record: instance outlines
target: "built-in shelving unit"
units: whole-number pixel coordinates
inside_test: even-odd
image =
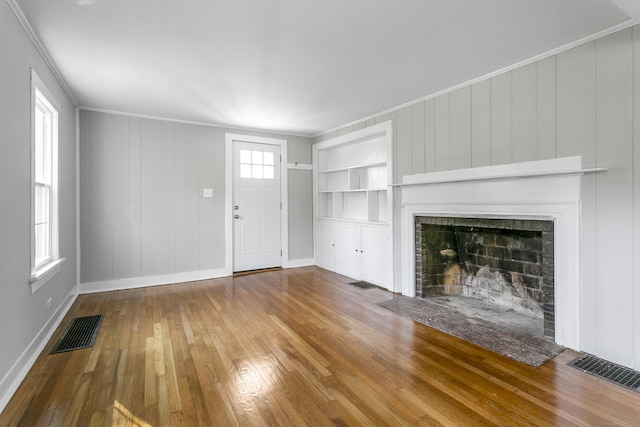
[[[391,240],[392,198],[391,191],[392,163],[391,152],[392,125],[389,121],[315,144],[313,148],[314,168],[314,193],[315,199],[314,210],[316,230],[316,255],[319,265],[359,279],[365,280],[367,274],[357,273],[363,269],[352,266],[341,272],[339,265],[343,260],[340,252],[343,248],[336,246],[342,236],[334,236],[339,228],[344,233],[348,226],[354,229],[353,245],[358,256],[354,263],[368,264],[368,256],[375,256],[385,269],[382,273],[374,267],[377,277],[368,281],[390,288],[392,263],[388,261],[392,250]],[[363,249],[364,243],[370,240],[368,236],[373,238],[379,247],[381,242],[383,247]]]

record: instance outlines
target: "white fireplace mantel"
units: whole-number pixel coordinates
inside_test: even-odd
[[[581,298],[580,273],[580,185],[582,173],[604,169],[582,170],[580,157],[565,158],[435,173],[405,176],[401,188],[401,240],[402,294],[415,297],[415,232],[414,217],[419,216],[448,216],[494,218],[520,218],[554,220],[554,239],[555,331],[557,343],[576,350],[580,350],[580,302]]]

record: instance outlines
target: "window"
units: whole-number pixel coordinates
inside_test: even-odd
[[[31,229],[31,291],[34,292],[60,270],[60,265],[65,259],[60,259],[58,247],[58,117],[59,105],[32,69],[31,80],[32,84],[31,99],[32,107],[31,112],[32,156],[31,173],[32,185],[31,216],[32,220]]]
[[[240,178],[267,179],[275,179],[275,160],[273,152],[263,151],[240,150]]]

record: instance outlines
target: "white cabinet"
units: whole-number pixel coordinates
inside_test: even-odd
[[[317,233],[316,240],[318,249],[317,264],[322,267],[357,280],[363,280],[386,288],[391,289],[391,253],[389,225],[370,225],[331,220],[320,220],[317,224]]]
[[[316,223],[316,264],[321,267],[335,272],[336,262],[335,233],[335,228],[333,223],[320,221]]]
[[[359,280],[361,279],[361,243],[359,237],[359,229],[358,225],[350,223],[338,222],[335,225],[336,265],[335,271],[340,274]]]
[[[392,177],[392,125],[389,121],[318,143],[313,145],[314,177],[314,209],[316,237],[316,261],[319,266],[359,280],[364,280],[392,289],[393,249],[391,230],[393,222],[392,205],[393,198],[391,189]]]

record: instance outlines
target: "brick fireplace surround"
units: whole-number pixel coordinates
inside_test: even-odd
[[[463,296],[482,300],[491,304],[543,320],[545,336],[553,339],[555,327],[554,306],[554,237],[552,221],[532,220],[420,216],[415,218],[415,260],[416,296],[425,298],[436,296]]]
[[[452,222],[464,222],[460,218],[480,218],[486,220],[526,221],[553,224],[553,238],[552,251],[548,246],[543,258],[551,256],[553,263],[551,279],[543,279],[541,293],[531,292],[544,300],[553,301],[553,318],[550,306],[543,304],[542,311],[547,312],[545,334],[553,333],[556,343],[575,350],[581,350],[580,339],[581,318],[580,295],[580,183],[582,174],[600,171],[582,169],[580,156],[547,160],[404,176],[402,184],[394,185],[400,194],[400,238],[395,249],[399,252],[397,271],[402,272],[396,279],[396,291],[401,291],[403,295],[414,297],[418,295],[416,284],[416,264],[420,262],[416,255],[416,221],[420,222],[422,217],[453,218]],[[531,231],[546,233],[547,228]],[[543,262],[543,269],[549,269],[550,265]],[[465,223],[460,227],[471,227]]]

